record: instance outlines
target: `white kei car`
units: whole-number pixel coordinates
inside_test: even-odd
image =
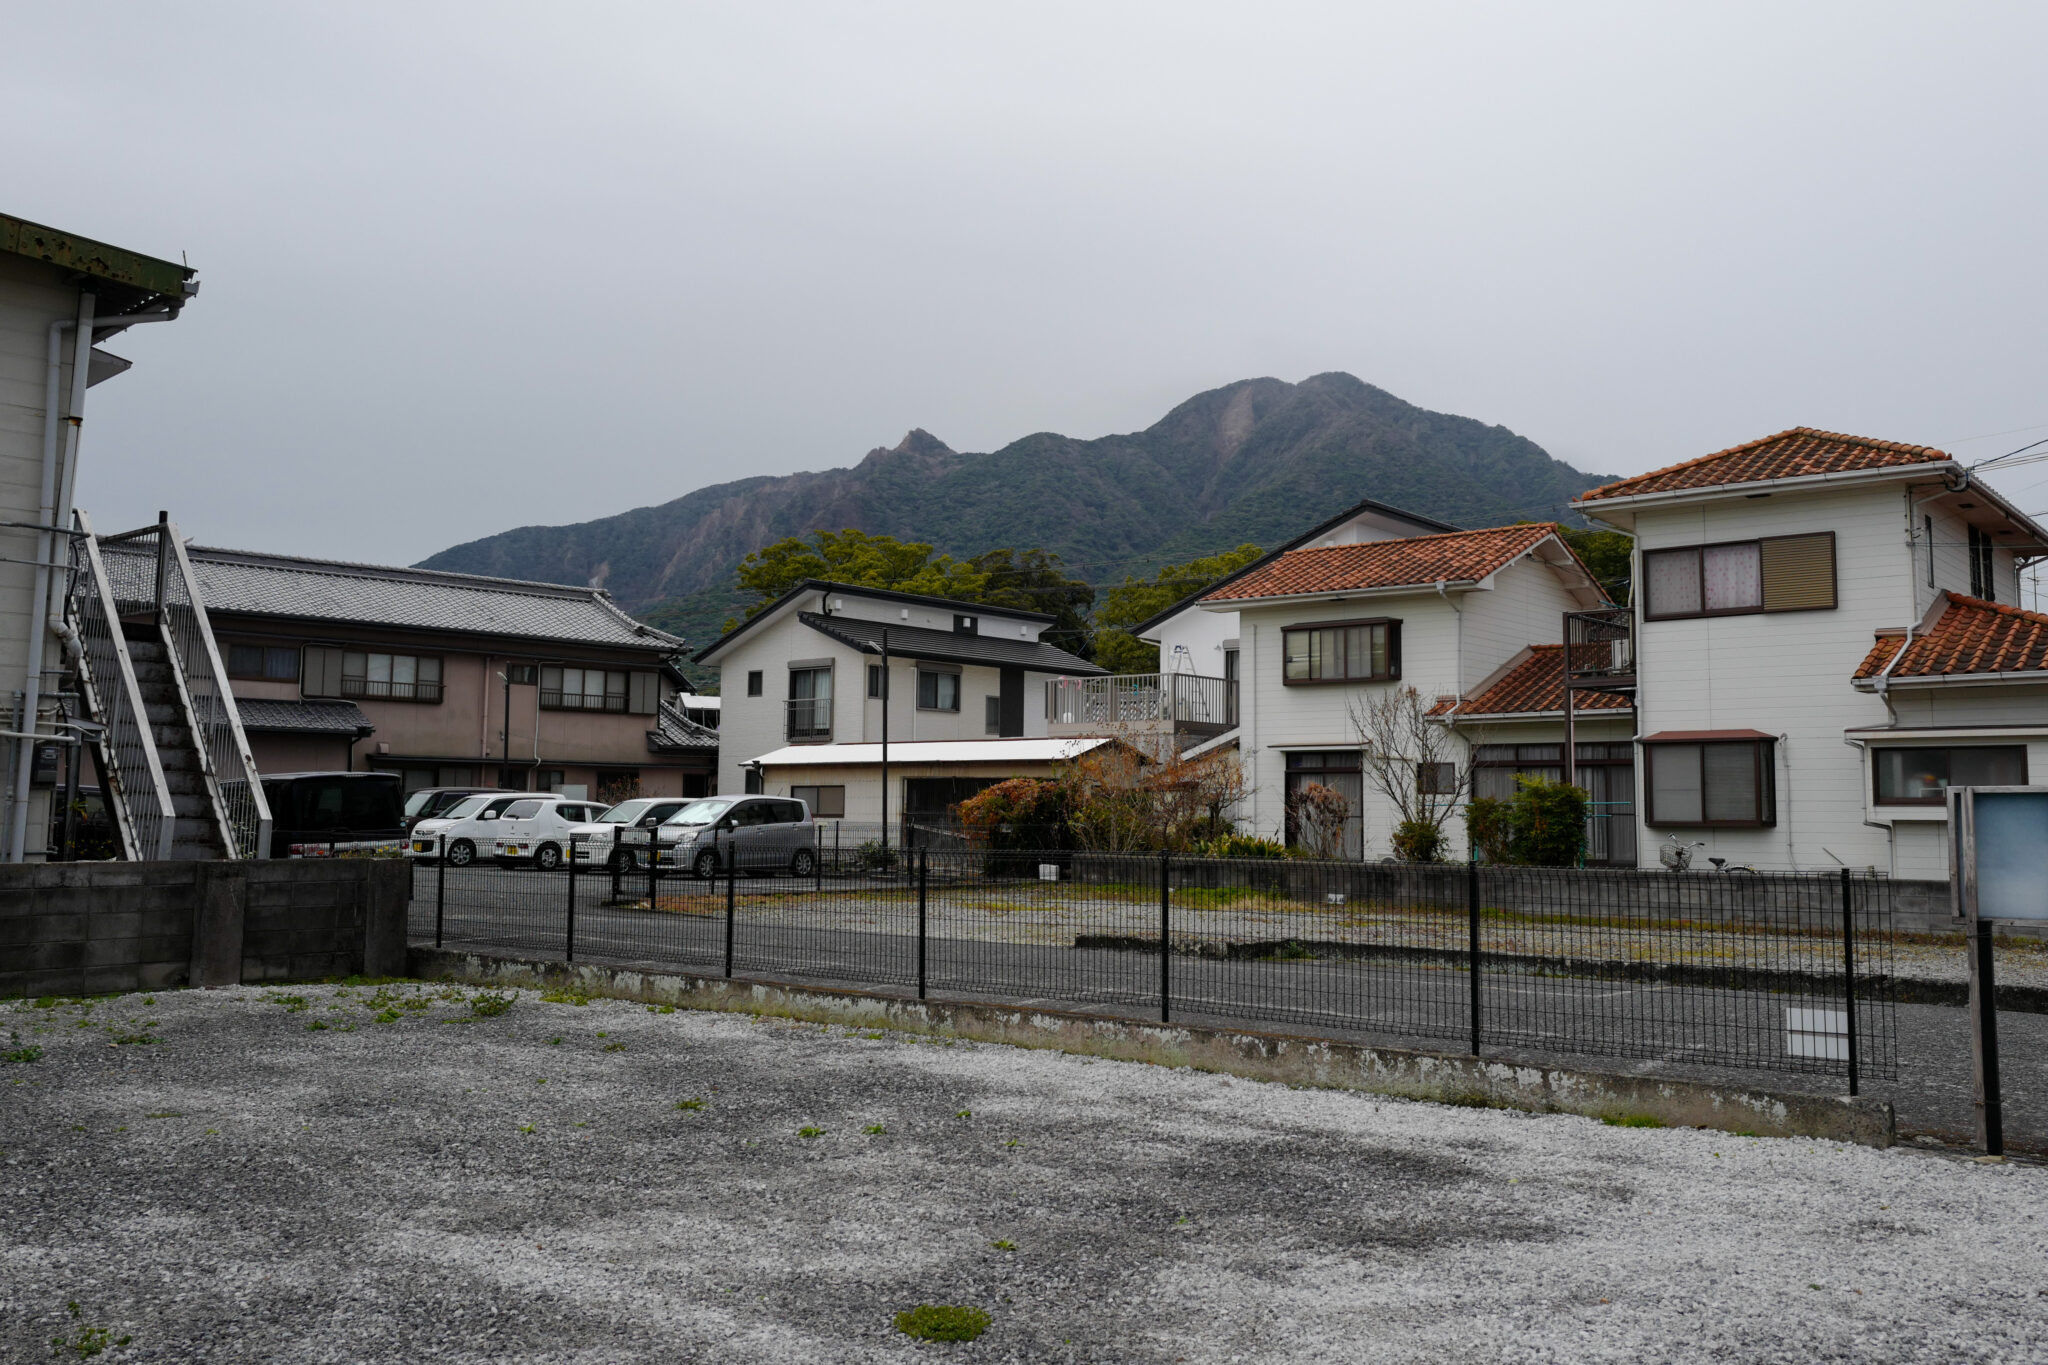
[[[598,815],[600,806],[584,801],[548,797],[552,794],[532,794],[523,800],[515,801],[499,812],[491,856],[503,867],[523,862],[545,872],[561,867],[571,845],[571,833]]]
[[[559,794],[501,792],[477,794],[461,801],[437,818],[419,821],[408,834],[404,852],[408,858],[432,862],[444,855],[449,866],[464,868],[482,856],[495,856],[500,835],[499,820],[515,802],[537,802],[550,806],[570,799]]]
[[[645,836],[640,836],[641,848],[617,847],[621,829],[652,829],[689,803],[684,797],[633,797],[618,803],[570,831],[574,844],[574,858],[579,866],[610,867],[615,863],[622,868],[645,868]]]

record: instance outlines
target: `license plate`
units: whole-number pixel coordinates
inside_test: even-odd
[[[429,842],[417,841],[413,845],[414,851],[420,853],[428,853],[433,851],[433,844]]]

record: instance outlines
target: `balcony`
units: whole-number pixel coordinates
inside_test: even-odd
[[[1238,724],[1238,697],[1236,680],[1180,673],[1053,679],[1044,684],[1048,733],[1054,737],[1081,737],[1134,732],[1173,734],[1184,748],[1233,729]]]
[[[1633,693],[1637,683],[1637,662],[1634,648],[1632,611],[1626,607],[1564,613],[1564,635],[1566,646],[1566,685],[1569,689]]]
[[[793,698],[785,702],[785,740],[789,743],[826,743],[832,741],[832,698]]]

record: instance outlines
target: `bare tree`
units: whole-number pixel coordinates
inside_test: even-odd
[[[1458,742],[1448,726],[1430,718],[1428,705],[1416,687],[1406,685],[1352,700],[1349,717],[1362,745],[1364,775],[1372,787],[1386,797],[1400,817],[1395,839],[1397,855],[1412,861],[1433,861],[1442,855],[1444,825],[1465,800],[1472,781],[1472,766],[1458,763]]]

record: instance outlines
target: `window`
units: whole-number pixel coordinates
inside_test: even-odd
[[[793,786],[790,793],[793,797],[806,803],[814,817],[829,818],[843,818],[845,814],[845,787],[841,785],[826,786]]]
[[[1873,750],[1876,804],[1884,805],[1943,805],[1947,787],[2024,785],[2028,782],[2025,746],[2000,746],[1883,748]]]
[[[515,684],[532,685],[538,681],[538,665],[527,663],[525,664],[508,664],[505,669],[505,673],[510,682]]]
[[[314,678],[310,659],[304,689],[310,693],[381,700],[438,703],[442,700],[442,660],[437,657],[362,651],[319,650],[308,653],[322,656],[321,678]]]
[[[960,676],[956,673],[918,670],[918,709],[958,712],[960,708]]]
[[[758,766],[749,766],[743,769],[743,789],[746,794],[753,795],[762,793],[765,789],[762,771]]]
[[[1305,626],[1283,629],[1284,683],[1288,685],[1333,681],[1373,681],[1399,678],[1399,621],[1337,622],[1326,626]]]
[[[753,697],[763,696],[763,670],[750,670],[747,674],[746,695]]]
[[[540,706],[548,709],[626,712],[629,708],[629,675],[626,671],[553,666],[540,669]]]
[[[953,618],[953,628],[955,633],[964,634],[978,634],[978,618],[972,615],[955,614]]]
[[[985,735],[1001,735],[1001,705],[999,696],[991,695],[985,697]]]
[[[1422,794],[1454,795],[1458,789],[1457,767],[1454,762],[1425,762],[1417,763],[1418,789]]]
[[[867,681],[867,697],[880,699],[884,693],[885,679],[883,666],[879,664],[869,664],[866,671]]]
[[[503,810],[501,818],[509,820],[530,819],[538,814],[543,803],[536,800],[526,800],[512,803]]]
[[[284,647],[229,643],[226,663],[230,678],[296,681],[300,678],[300,653],[297,647]]]
[[[515,768],[500,768],[498,772],[497,786],[504,789],[523,791],[527,789],[527,770]]]
[[[808,741],[829,740],[832,736],[832,670],[828,668],[796,668],[789,671],[789,697],[786,707],[786,738],[791,741]]]
[[[534,791],[553,792],[566,784],[566,775],[563,769],[544,769],[537,772],[534,783]]]
[[[1649,806],[1647,820],[1650,825],[1710,827],[1767,827],[1775,824],[1773,742],[1765,737],[1691,742],[1654,742],[1645,744]]]
[[[1967,533],[1967,549],[1970,572],[1972,596],[1987,601],[1995,601],[1995,568],[1992,536],[1971,525]]]
[[[1647,620],[1709,615],[1826,609],[1836,606],[1833,532],[1826,532],[1647,552],[1643,555],[1646,592],[1645,613]]]

